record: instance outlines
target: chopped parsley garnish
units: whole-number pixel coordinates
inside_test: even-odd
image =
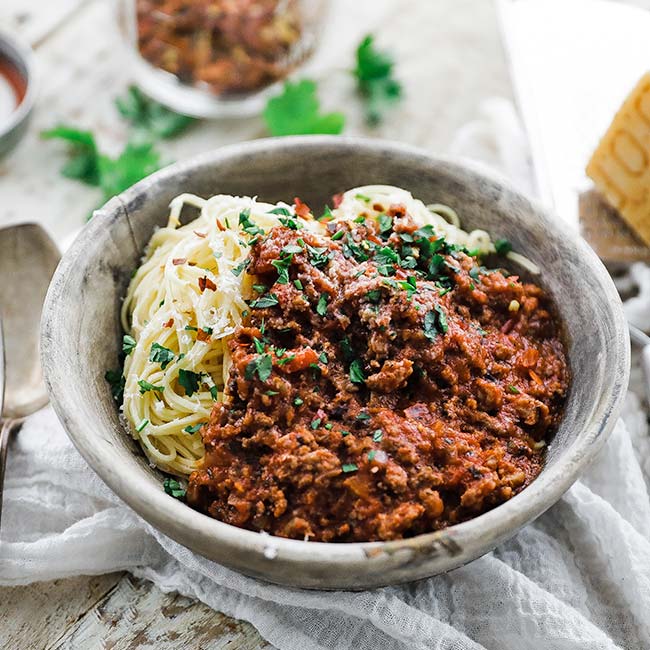
[[[393,218],[390,216],[382,213],[378,217],[379,232],[383,236],[387,235],[391,231],[393,227]]]
[[[213,400],[216,401],[218,400],[218,389],[216,385],[211,385],[209,391],[210,389],[210,393]]]
[[[277,207],[270,210],[268,214],[272,214],[286,216],[291,216],[292,212],[288,209],[283,207]]]
[[[366,219],[366,217],[364,214],[360,214],[353,220],[355,224],[356,223],[364,223]]]
[[[141,432],[143,431],[145,427],[149,424],[149,420],[144,418],[136,428],[136,432],[140,433]]]
[[[505,255],[512,251],[512,245],[507,239],[498,239],[494,242],[494,246],[497,254],[501,255]]]
[[[336,241],[342,239],[345,234],[345,230],[341,229],[335,232],[331,237],[331,241]]]
[[[310,425],[313,430],[315,430],[320,426],[321,422],[321,418],[317,418],[313,419]]]
[[[354,358],[354,352],[351,344],[348,338],[346,337],[341,340],[339,344],[341,348],[342,353],[344,360],[349,361]]]
[[[399,264],[400,260],[400,256],[392,247],[384,246],[377,251],[375,255],[375,261],[377,264],[377,270],[382,275],[393,275],[395,271],[394,266],[395,264]]]
[[[260,354],[264,353],[265,348],[264,344],[261,340],[257,338],[253,338],[253,342],[257,353]]]
[[[302,280],[297,279],[293,281],[294,286],[299,290],[303,290],[303,285],[301,281]]]
[[[301,406],[304,402],[304,400],[302,398],[298,397],[296,397],[293,402],[294,405],[297,406]]]
[[[480,268],[477,266],[473,266],[470,270],[469,272],[469,276],[475,281],[479,279]]]
[[[266,292],[268,288],[266,285],[260,284],[254,284],[253,287],[254,291],[258,293],[262,293]]]
[[[326,353],[325,352],[321,352],[319,356],[319,361],[325,365],[329,364],[328,363],[328,358]]]
[[[354,463],[344,463],[346,464],[342,464],[342,471],[345,473],[350,473],[358,470],[358,466]]]
[[[272,307],[278,305],[279,301],[277,295],[273,293],[271,293],[257,299],[250,303],[250,307],[255,309]]]
[[[406,281],[398,281],[399,286],[407,292],[407,298],[410,299],[417,290],[416,285],[416,280],[415,276],[409,276]]]
[[[173,497],[181,500],[185,498],[186,494],[186,490],[181,485],[178,480],[169,477],[164,479],[163,485],[164,491],[169,495]]]
[[[362,412],[356,416],[356,418],[357,420],[362,421],[366,421],[370,419],[370,415],[368,413]]]
[[[240,212],[239,217],[239,224],[246,233],[252,236],[262,235],[266,232],[254,223],[250,218],[250,214],[251,212],[250,208],[246,208]]]
[[[201,381],[201,374],[191,371],[183,369],[180,369],[178,379],[179,383],[185,390],[186,395],[190,397],[199,390],[199,386]]]
[[[326,265],[329,262],[330,256],[329,252],[327,248],[317,247],[313,247],[307,244],[307,248],[310,262],[314,267],[319,268]]]
[[[373,461],[377,452],[377,450],[372,450],[368,452],[367,457],[368,461]]]
[[[341,430],[341,434],[344,438],[345,437],[351,434],[350,433],[350,432],[346,430]]]
[[[232,270],[233,275],[238,276],[248,267],[250,263],[250,259],[246,259],[235,267]]]
[[[327,311],[328,298],[329,298],[327,294],[324,293],[320,295],[316,308],[316,312],[323,317],[326,315]]]
[[[290,217],[285,218],[279,217],[279,220],[282,225],[292,230],[297,230],[299,229],[299,225],[297,221],[293,218],[288,218]]]
[[[123,336],[122,350],[125,355],[130,354],[136,346],[136,341],[132,336],[128,335]]]
[[[254,378],[256,373],[259,379],[259,380],[264,382],[270,377],[272,370],[272,357],[268,354],[264,354],[258,356],[247,364],[245,371],[245,378],[250,381]]]
[[[434,309],[426,313],[424,319],[424,334],[429,340],[433,341],[439,332],[445,334],[448,330],[448,324],[446,315],[440,306],[436,305]]]
[[[150,350],[149,361],[155,363],[159,363],[163,371],[174,359],[175,355],[173,351],[157,343],[153,343]]]
[[[361,362],[357,358],[351,362],[349,371],[349,375],[351,382],[359,384],[363,384],[366,378],[363,369]]]
[[[366,297],[370,302],[374,303],[378,303],[381,297],[382,293],[380,289],[373,289],[375,290],[371,290],[366,293]]]
[[[383,431],[380,429],[378,429],[373,432],[373,441],[375,442],[379,442],[381,441],[383,436]]]
[[[264,394],[267,396],[275,396],[279,394],[279,392],[274,390],[267,390]]]
[[[354,198],[362,201],[366,203],[369,203],[371,200],[371,198],[366,195],[360,194],[362,193],[358,193],[356,194],[355,194]]]
[[[325,205],[324,207],[323,214],[317,219],[320,221],[328,219],[332,219],[333,215],[328,205]]]
[[[272,260],[271,263],[274,266],[278,273],[277,284],[288,284],[289,280],[289,269],[291,265],[293,257],[293,253],[283,253],[279,259]]]
[[[508,388],[509,392],[513,394],[520,394],[520,390],[516,387],[513,385],[509,385]]]
[[[194,434],[198,432],[204,425],[206,423],[198,423],[194,425],[190,425],[184,428],[183,431],[189,434]]]
[[[164,388],[163,386],[156,386],[151,383],[144,380],[138,380],[139,389],[139,393],[143,394],[149,391],[159,392],[163,392]]]

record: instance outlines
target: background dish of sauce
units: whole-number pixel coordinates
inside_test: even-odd
[[[15,65],[6,57],[0,54],[0,127],[9,120],[11,116],[22,102],[25,96],[27,85],[26,80]]]

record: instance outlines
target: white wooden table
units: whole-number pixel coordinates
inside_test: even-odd
[[[0,27],[23,37],[35,47],[40,73],[39,100],[27,137],[10,157],[0,161],[0,224],[38,220],[61,243],[81,226],[98,199],[97,190],[59,177],[58,170],[64,161],[63,146],[39,140],[39,131],[63,121],[96,131],[102,148],[114,154],[122,148],[127,132],[112,103],[130,81],[109,0],[1,0]],[[0,590],[0,648],[7,650],[70,649],[156,650],[183,648],[218,649],[256,649],[269,647],[249,624],[229,618],[180,596],[163,594],[151,584],[120,573],[94,577],[84,577]],[[380,40],[389,44],[398,61],[399,74],[407,89],[404,103],[374,135],[398,139],[444,153],[458,127],[474,117],[478,101],[493,94],[510,97],[511,92],[492,3],[484,0],[394,0],[394,10],[375,30]],[[265,134],[259,119],[240,121],[203,123],[192,128],[184,137],[160,147],[166,160],[171,161],[224,144]],[[340,72],[322,79],[324,105],[350,110],[350,79]],[[359,116],[350,117],[347,133],[365,133]]]

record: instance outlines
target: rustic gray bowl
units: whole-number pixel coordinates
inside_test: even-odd
[[[537,206],[503,182],[454,162],[433,157],[422,151],[390,142],[338,137],[297,137],[263,140],[229,146],[168,167],[135,185],[99,210],[62,259],[47,296],[42,325],[42,362],[53,406],[78,450],[107,485],[148,522],[170,537],[203,556],[247,574],[278,583],[309,588],[366,588],[418,579],[453,569],[491,550],[554,504],[576,479],[603,444],[618,415],[627,385],[629,364],[629,338],[619,298],[606,271],[593,252]],[[166,224],[169,200],[181,193],[255,195],[272,202],[299,196],[314,208],[322,206],[335,192],[367,183],[389,183],[407,188],[425,201],[447,203],[459,213],[466,228],[484,227],[495,237],[504,237],[542,268],[541,282],[554,298],[566,331],[573,381],[563,422],[550,446],[546,468],[528,488],[508,502],[472,520],[441,531],[401,541],[382,543],[327,544],[283,539],[236,528],[201,514],[163,493],[161,473],[151,469],[119,421],[117,409],[103,376],[106,369],[117,366],[121,335],[118,310],[130,278],[155,227]]]

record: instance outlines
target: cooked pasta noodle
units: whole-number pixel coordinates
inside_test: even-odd
[[[298,221],[301,228],[317,231],[326,227],[309,215],[305,218],[296,216],[295,205],[262,203],[253,198],[218,195],[206,200],[190,194],[183,194],[171,201],[168,225],[156,231],[150,241],[141,264],[131,281],[122,309],[122,323],[125,333],[125,347],[123,412],[132,434],[140,443],[151,463],[164,470],[180,476],[188,475],[197,468],[204,451],[199,429],[208,419],[215,401],[222,400],[230,366],[228,341],[248,310],[247,300],[254,296],[254,278],[244,271],[251,240],[288,218]],[[486,254],[495,250],[488,233],[481,230],[463,231],[455,211],[444,205],[426,205],[404,190],[392,186],[372,185],[346,191],[331,217],[337,220],[353,220],[361,214],[378,214],[392,204],[401,203],[417,223],[433,225],[436,233],[452,243]],[[180,219],[184,205],[200,210],[199,217],[182,226]],[[518,255],[515,260],[530,270],[532,263]]]

